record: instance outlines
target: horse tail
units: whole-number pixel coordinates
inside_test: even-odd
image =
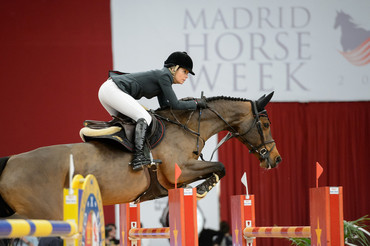
[[[5,168],[6,165],[10,157],[0,157],[0,177],[2,173]]]
[[[15,213],[4,200],[0,193],[0,217],[7,217],[12,215]],[[6,165],[10,157],[1,157],[0,160],[0,177]]]
[[[12,245],[13,241],[12,239],[0,239],[0,246],[11,246]]]

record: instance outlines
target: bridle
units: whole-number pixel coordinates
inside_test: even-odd
[[[273,139],[265,142],[262,127],[262,123],[260,119],[261,116],[268,118],[267,111],[265,110],[258,112],[257,105],[255,101],[251,101],[252,107],[252,111],[254,118],[253,124],[251,126],[246,132],[240,133],[233,127],[215,110],[209,107],[207,108],[214,113],[228,126],[230,130],[227,134],[217,145],[215,149],[212,154],[211,159],[212,159],[214,152],[223,144],[230,139],[234,137],[238,137],[242,143],[248,145],[251,153],[258,153],[261,160],[264,160],[269,158],[271,151],[275,148],[275,142]],[[245,135],[246,135],[256,126],[261,140],[261,145],[255,146],[246,139]],[[266,145],[274,142],[274,144],[269,151]]]
[[[251,126],[246,132],[240,133],[225,120],[216,110],[212,108],[207,105],[207,109],[211,111],[220,119],[227,125],[230,130],[227,134],[216,146],[212,153],[210,160],[211,161],[216,150],[223,144],[230,139],[234,137],[239,137],[242,143],[248,145],[251,153],[258,153],[261,160],[264,160],[269,158],[271,151],[275,148],[275,142],[273,139],[265,142],[262,127],[262,123],[260,120],[260,116],[268,118],[267,111],[265,110],[258,112],[257,105],[256,101],[250,101],[252,105],[252,111],[254,118],[253,124]],[[202,153],[199,153],[199,148],[198,141],[200,137],[199,128],[197,132],[192,130],[185,125],[187,124],[183,124],[179,121],[171,110],[171,114],[175,119],[175,121],[152,112],[152,114],[161,119],[179,126],[185,130],[197,136],[197,150],[192,153],[198,155],[198,153],[203,161]],[[261,140],[261,144],[255,147],[245,136],[256,126]],[[269,151],[266,145],[272,143],[274,143],[273,147]],[[201,120],[201,113],[198,119]],[[188,122],[192,115],[190,114]]]

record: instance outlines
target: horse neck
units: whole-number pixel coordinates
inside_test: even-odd
[[[342,22],[340,25],[341,30],[342,34],[343,36],[343,34],[347,34],[353,32],[354,29],[356,29],[356,24],[352,23],[354,22],[349,21],[347,22]]]
[[[243,101],[221,100],[216,100],[218,101],[209,102],[208,105],[211,108],[203,111],[201,119],[201,126],[200,133],[202,138],[206,140],[212,136],[222,131],[226,130],[230,130],[230,126],[235,128],[244,120],[247,115],[251,115],[251,103],[248,101]],[[211,109],[218,113],[224,120],[220,119],[221,118],[214,113]]]
[[[200,112],[199,110],[194,111],[184,110],[172,110],[168,109],[164,110],[157,110],[156,113],[160,115],[173,121],[178,122],[188,128],[194,132],[198,132],[199,122],[199,116],[201,121],[199,132],[202,139],[207,140],[214,135],[224,130],[229,130],[230,126],[237,129],[237,125],[241,123],[244,119],[245,121],[247,115],[251,115],[251,105],[250,101],[240,100],[234,100],[220,99],[208,102],[207,103],[210,109],[204,109]],[[225,120],[221,120],[218,114]],[[217,114],[212,111],[213,109]],[[227,122],[228,124],[224,123]]]

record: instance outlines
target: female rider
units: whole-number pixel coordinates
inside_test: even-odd
[[[172,84],[183,84],[188,77],[188,73],[195,75],[192,70],[193,66],[192,58],[185,52],[174,52],[165,60],[163,69],[127,74],[111,74],[109,79],[103,83],[99,90],[98,96],[101,103],[111,116],[115,116],[119,113],[127,116],[136,121],[135,134],[135,147],[134,158],[130,164],[134,171],[143,169],[144,165],[150,164],[150,160],[144,153],[144,143],[146,136],[146,131],[152,120],[150,115],[136,100],[144,97],[149,99],[156,96],[158,100],[160,107],[170,107],[174,109],[187,109],[206,108],[205,100],[201,99],[186,101],[179,101],[175,93],[172,88]]]

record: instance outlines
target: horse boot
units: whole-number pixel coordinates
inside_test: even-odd
[[[135,140],[134,142],[135,146],[135,150],[134,157],[131,163],[130,164],[135,172],[143,169],[143,166],[147,165],[151,163],[151,161],[147,156],[149,155],[145,155],[144,150],[146,137],[146,133],[148,126],[146,121],[142,118],[141,118],[137,120],[137,121],[135,129]]]

